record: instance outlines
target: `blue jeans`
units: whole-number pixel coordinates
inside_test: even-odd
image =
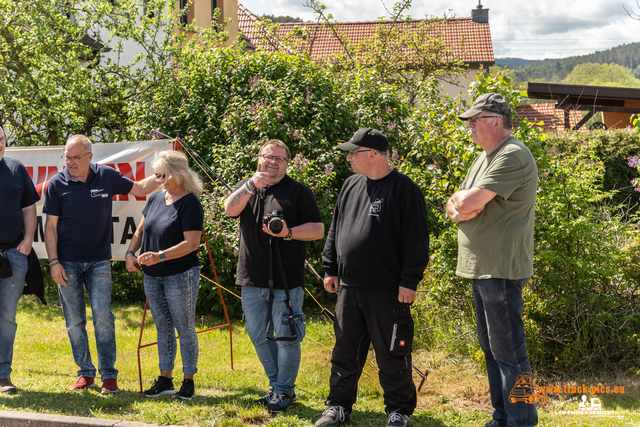
[[[242,286],[242,306],[246,323],[245,328],[253,344],[259,359],[269,380],[270,387],[278,394],[285,394],[290,396],[294,393],[296,380],[301,360],[301,349],[300,344],[306,332],[302,307],[304,292],[303,287],[298,287],[289,291],[298,338],[296,341],[268,341],[265,336],[267,321],[269,294],[269,288],[262,288]],[[271,321],[270,336],[287,337],[292,337],[288,322],[289,311],[284,302],[286,298],[284,290],[275,289]]]
[[[11,367],[15,337],[17,326],[15,319],[17,311],[17,305],[23,291],[28,265],[27,256],[23,254],[16,249],[9,249],[5,251],[10,263],[13,273],[12,277],[0,279],[0,379],[9,378],[12,371]]]
[[[526,345],[526,341],[522,316],[523,309],[522,290],[528,279],[512,280],[492,278],[494,279],[473,279],[472,283],[479,343],[485,355],[492,405],[494,409],[493,418],[510,427],[534,427],[538,421],[535,404],[518,401],[511,403],[508,396],[516,383],[518,375],[531,371]]]
[[[87,321],[84,288],[86,287],[92,312],[99,366],[98,370],[103,381],[108,378],[117,378],[118,371],[114,368],[116,356],[115,318],[110,308],[111,300],[111,275],[110,260],[93,262],[61,262],[67,276],[67,286],[58,286],[59,294],[69,338],[75,363],[80,367],[76,375],[96,378],[96,369],[91,359],[86,325]]]
[[[155,277],[144,274],[144,282],[145,294],[156,326],[159,361],[159,369],[164,370],[173,370],[177,353],[176,330],[180,339],[180,349],[182,357],[184,375],[191,375],[197,373],[197,367],[199,352],[199,347],[197,333],[195,327],[195,311],[199,288],[199,277],[201,267],[194,267],[184,272],[173,276],[161,277]]]

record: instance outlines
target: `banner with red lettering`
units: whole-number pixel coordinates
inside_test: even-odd
[[[26,166],[39,194],[42,198],[37,204],[38,219],[34,241],[34,246],[39,258],[47,258],[44,242],[44,227],[45,217],[42,212],[44,197],[49,180],[57,173],[65,168],[64,151],[64,146],[37,147],[7,147],[5,156],[19,160]],[[114,168],[130,179],[138,181],[154,173],[149,163],[158,151],[173,149],[173,140],[157,140],[138,142],[103,144],[93,144],[92,150],[94,163],[104,164]],[[111,240],[112,246],[112,256],[114,260],[123,260],[131,238],[137,227],[141,218],[141,214],[146,202],[146,197],[141,198],[127,195],[118,195],[113,197],[112,232]],[[90,233],[86,238],[91,238]]]

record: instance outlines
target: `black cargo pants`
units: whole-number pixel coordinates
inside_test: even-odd
[[[331,360],[330,392],[326,404],[330,406],[341,406],[350,411],[357,398],[357,385],[365,364],[370,344],[373,344],[379,371],[379,380],[384,392],[384,400],[387,414],[394,411],[411,416],[417,404],[416,391],[412,376],[411,349],[414,329],[409,304],[399,303],[397,291],[393,292],[345,286],[341,285],[338,292],[334,325],[336,341]]]

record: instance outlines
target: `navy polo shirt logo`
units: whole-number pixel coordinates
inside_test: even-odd
[[[109,196],[109,194],[105,192],[104,193],[104,189],[91,189],[90,191],[92,199],[93,198],[108,198]]]

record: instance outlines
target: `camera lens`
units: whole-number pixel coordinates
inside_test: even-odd
[[[273,234],[278,234],[282,231],[283,227],[283,224],[281,219],[276,217],[277,218],[272,218],[269,222],[269,228]]]

